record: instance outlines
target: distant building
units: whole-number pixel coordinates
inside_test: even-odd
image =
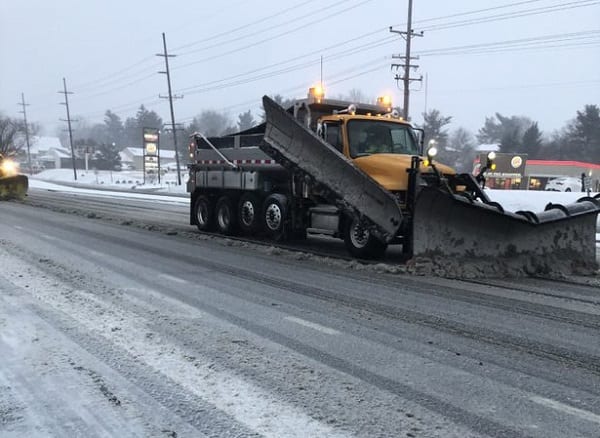
[[[71,154],[69,150],[61,147],[62,148],[51,148],[42,155],[37,156],[36,162],[38,163],[42,169],[49,169],[72,168],[72,159]]]
[[[585,187],[595,192],[600,191],[600,164],[577,161],[537,160],[527,158],[527,154],[510,153],[497,153],[495,169],[486,171],[486,184],[487,188],[505,189],[544,190],[548,182],[555,178],[564,177],[576,178],[585,183]],[[486,161],[487,152],[479,152],[474,161],[473,175],[477,174]]]
[[[526,176],[528,177],[528,188],[531,190],[543,190],[548,181],[554,178],[562,176],[567,176],[582,179],[582,176],[586,181],[586,187],[590,187],[592,191],[596,192],[600,191],[600,164],[596,164],[584,162],[576,161],[540,160],[527,160]]]
[[[47,168],[55,168],[72,167],[71,162],[71,155],[68,149],[63,147],[58,137],[42,136],[33,136],[30,138],[29,155],[30,153],[32,167],[34,172],[38,172]],[[19,156],[21,167],[24,171],[28,169],[28,149],[25,144],[21,150]]]
[[[120,152],[121,162],[122,166],[130,166],[136,170],[143,170],[143,148],[133,147],[127,147]],[[175,150],[166,150],[160,149],[161,168],[163,163],[171,162],[175,160]]]

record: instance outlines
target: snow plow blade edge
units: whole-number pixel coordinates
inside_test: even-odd
[[[548,204],[545,211],[537,213],[527,212],[503,212],[501,207],[472,201],[463,196],[451,194],[436,188],[425,187],[419,194],[416,204],[413,229],[413,256],[433,258],[437,256],[471,262],[478,260],[504,264],[532,273],[569,273],[590,274],[597,270],[595,233],[597,217],[600,210],[600,199],[582,198],[575,203],[567,205]]]
[[[0,178],[0,199],[22,199],[27,194],[28,188],[28,180],[27,176],[23,175],[17,175],[13,176],[5,177]]]

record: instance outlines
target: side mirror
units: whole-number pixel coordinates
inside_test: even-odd
[[[325,140],[327,137],[327,124],[320,122],[317,124],[316,135]]]

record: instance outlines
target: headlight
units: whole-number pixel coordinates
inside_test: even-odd
[[[487,156],[487,160],[486,167],[491,170],[493,171],[496,170],[496,164],[494,161],[496,158],[496,154],[494,151],[490,151]]]
[[[10,176],[14,175],[18,173],[18,164],[12,160],[8,159],[4,159],[1,166],[2,172],[5,175]]]
[[[432,146],[428,148],[427,152],[427,156],[430,160],[437,155],[438,151],[436,147],[434,146]]]

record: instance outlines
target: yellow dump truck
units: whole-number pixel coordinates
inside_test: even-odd
[[[392,110],[390,100],[381,97],[375,105],[330,100],[312,88],[307,98],[298,100],[289,109],[284,109],[267,96],[263,98],[266,122],[250,130],[218,138],[208,138],[200,133],[193,134],[191,144],[188,190],[191,195],[190,222],[203,231],[215,231],[225,234],[266,234],[274,239],[304,238],[309,234],[325,234],[343,239],[350,253],[359,258],[379,258],[389,245],[401,244],[406,257],[508,257],[525,254],[548,261],[557,257],[591,269],[595,268],[595,230],[600,201],[587,197],[572,205],[549,205],[544,212],[508,212],[488,198],[481,185],[484,175],[457,174],[452,168],[435,162],[435,148],[424,149],[422,133]]]

